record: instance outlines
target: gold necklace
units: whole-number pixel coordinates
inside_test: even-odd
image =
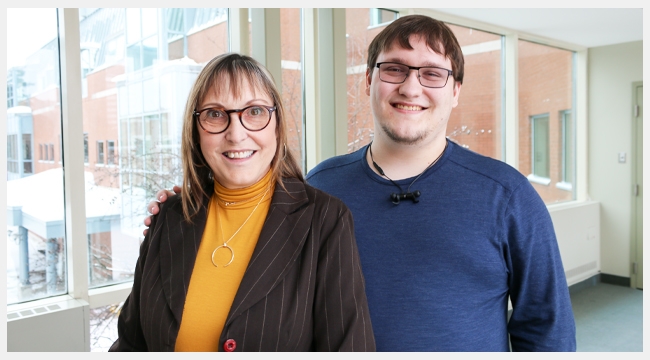
[[[240,204],[248,202],[258,198],[258,197],[263,196],[267,193],[265,192],[266,193],[261,193],[255,196],[245,200],[230,202],[223,200],[222,200],[217,197],[217,200],[221,203],[226,207]]]
[[[224,248],[229,250],[231,254],[231,258],[229,262],[222,266],[226,267],[230,265],[234,260],[234,251],[228,244],[237,234],[241,230],[251,217],[263,200],[270,189],[270,185],[263,194],[261,199],[247,218],[231,237],[221,245],[217,246],[213,251],[211,257],[212,264],[216,267],[218,267],[214,260],[214,256],[219,248]],[[220,219],[219,204],[217,204],[217,212],[222,238],[224,238],[221,217]]]

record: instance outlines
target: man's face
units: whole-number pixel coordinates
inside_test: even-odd
[[[417,76],[417,71],[411,69],[406,80],[400,84],[393,84],[382,81],[379,77],[379,69],[374,68],[371,77],[368,70],[366,76],[366,94],[370,96],[371,107],[375,121],[375,131],[383,133],[391,140],[397,143],[411,145],[429,143],[437,139],[444,139],[448,120],[452,109],[457,106],[461,84],[454,81],[453,76],[449,78],[444,88],[428,88],[421,85]],[[413,49],[409,50],[395,45],[387,51],[379,54],[377,62],[395,62],[417,67],[426,66],[435,66],[451,70],[451,61],[446,57],[436,53],[418,36],[411,36],[410,43]]]

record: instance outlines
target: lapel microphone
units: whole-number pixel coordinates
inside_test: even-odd
[[[413,192],[401,193],[402,194],[393,193],[389,196],[393,204],[399,204],[401,200],[410,199],[415,203],[416,203],[420,202],[418,198],[421,194],[419,190],[417,190]]]
[[[408,187],[406,192],[403,191],[402,187],[386,175],[383,170],[374,160],[371,147],[372,143],[369,144],[365,152],[369,152],[370,156],[373,166],[377,171],[381,175],[388,179],[393,184],[400,189],[400,194],[395,193],[391,193],[389,198],[392,203],[396,205],[400,204],[400,201],[409,199],[413,201],[413,203],[418,203],[421,192],[418,190],[411,192],[410,189],[413,184],[430,168],[441,158],[445,151],[449,143],[445,142],[445,146],[443,150],[436,159],[423,170],[411,183]]]

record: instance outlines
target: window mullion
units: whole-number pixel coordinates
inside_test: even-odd
[[[80,48],[79,10],[75,8],[58,8],[59,21],[61,88],[62,133],[64,153],[64,192],[67,278],[68,292],[72,297],[88,301],[88,254],[86,229],[85,192],[78,189],[85,189],[84,174],[83,124],[82,109]]]
[[[587,104],[588,50],[579,50],[574,54],[575,67],[574,94],[573,117],[575,129],[574,135],[575,139],[574,145],[575,149],[575,158],[574,185],[575,199],[583,201],[588,199],[587,185],[588,179],[587,173],[588,171],[588,140],[587,117]]]
[[[503,135],[502,142],[504,145],[504,153],[501,158],[507,163],[515,168],[519,168],[519,145],[518,106],[519,102],[518,97],[518,38],[517,34],[505,34],[505,44],[503,53],[504,59],[503,70],[504,68],[503,95],[503,113],[505,114]]]

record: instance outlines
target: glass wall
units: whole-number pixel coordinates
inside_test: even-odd
[[[63,177],[60,147],[53,147],[61,140],[61,119],[58,30],[56,9],[8,9],[7,13],[9,34],[21,34],[20,37],[8,36],[7,47],[7,87],[8,91],[6,120],[7,140],[7,305],[67,293],[63,187]]]
[[[97,144],[85,148],[87,160],[86,169],[91,187],[86,191],[88,231],[90,286],[94,287],[131,280],[139,246],[142,240],[143,220],[147,215],[145,206],[158,190],[182,183],[179,157],[182,116],[190,87],[204,64],[215,56],[227,52],[227,9],[173,9],[103,8],[99,9],[80,9],[81,58],[83,69],[83,119],[86,144]]]

